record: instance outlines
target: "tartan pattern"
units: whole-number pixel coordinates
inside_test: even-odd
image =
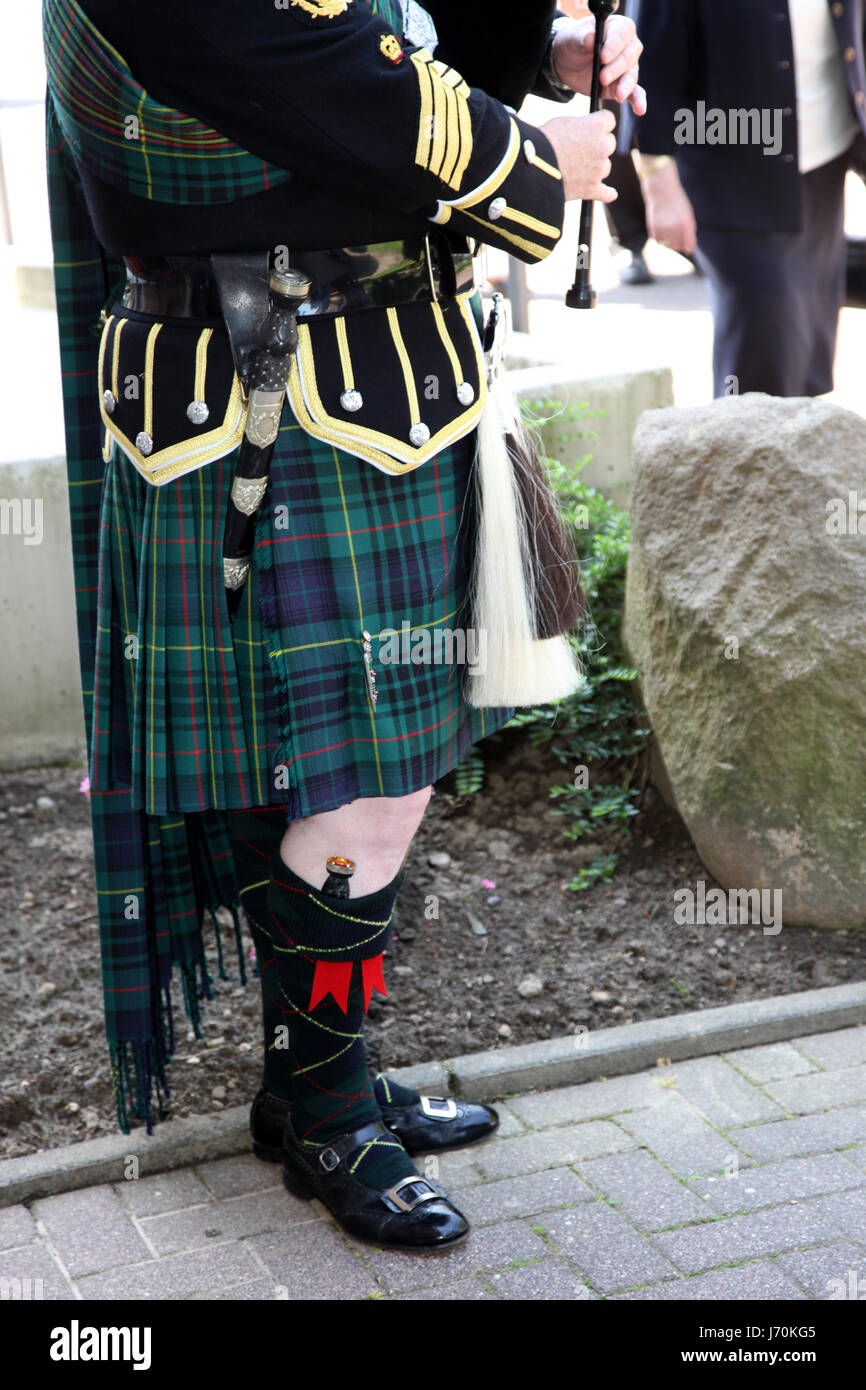
[[[168,1094],[166,1064],[175,1046],[168,991],[173,965],[180,969],[186,1008],[198,1036],[200,1001],[210,995],[203,943],[203,919],[222,905],[233,911],[237,946],[239,889],[227,810],[280,802],[292,817],[330,808],[361,795],[400,795],[443,775],[475,740],[504,723],[511,711],[471,710],[461,700],[456,668],[389,667],[375,717],[367,706],[360,638],[363,623],[373,633],[402,623],[456,626],[464,597],[468,528],[458,528],[469,479],[472,441],[465,441],[397,480],[307,437],[296,424],[284,424],[275,452],[270,500],[259,513],[253,570],[233,629],[228,623],[219,563],[223,520],[234,455],[156,490],[144,482],[118,451],[103,465],[97,377],[99,314],[124,278],[122,263],[99,244],[87,213],[69,137],[93,150],[94,135],[78,123],[54,79],[47,99],[47,160],[62,370],[75,585],[85,720],[92,755],[91,796],[106,1026],[121,1129],[136,1115],[151,1127],[153,1095]],[[210,152],[208,160],[175,159],[168,148],[151,188],[183,201],[224,202],[243,163]],[[101,169],[108,180],[131,188],[142,153],[126,142]],[[71,0],[45,0],[47,30],[59,15],[76,16]],[[58,46],[48,64],[75,69],[73,48]],[[123,61],[88,47],[87,62],[114,65]],[[279,506],[287,508],[289,530],[275,525]],[[274,767],[285,769],[285,785],[274,786]],[[136,658],[125,651],[130,635],[139,641]],[[110,161],[128,159],[125,174]]]
[[[61,129],[76,159],[109,184],[149,200],[194,205],[228,202],[287,182],[293,175],[246,151],[199,120],[155,101],[134,79],[126,62],[107,42],[74,0],[44,0],[43,22],[49,91],[54,96]]]

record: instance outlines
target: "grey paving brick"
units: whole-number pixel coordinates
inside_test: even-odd
[[[821,1215],[832,1222],[836,1228],[835,1233],[866,1247],[866,1190],[861,1189],[853,1192],[821,1198],[817,1205]]]
[[[74,1292],[43,1243],[35,1242],[18,1249],[4,1251],[0,1256],[0,1307],[6,1299],[27,1298],[33,1301],[60,1301],[74,1299]],[[21,1281],[20,1285],[13,1282],[7,1284],[3,1281]],[[4,1321],[8,1322],[8,1308]]]
[[[766,1260],[719,1270],[685,1279],[657,1285],[614,1296],[614,1300],[641,1301],[709,1301],[723,1299],[743,1301],[774,1300],[780,1299],[803,1300],[805,1296],[779,1266],[779,1262]],[[727,1342],[712,1343],[714,1349],[727,1349]],[[696,1349],[702,1349],[711,1343],[694,1343]],[[692,1349],[692,1342],[683,1349]]]
[[[803,1155],[842,1148],[849,1145],[866,1142],[866,1107],[849,1107],[821,1114],[729,1131],[728,1137],[741,1149],[758,1161]]]
[[[676,1269],[649,1240],[637,1234],[616,1211],[602,1201],[565,1212],[547,1214],[544,1219],[548,1237],[553,1240],[570,1262],[595,1289],[603,1293],[609,1293],[635,1285],[659,1281],[677,1274]]]
[[[722,1136],[700,1115],[682,1100],[674,1105],[618,1117],[617,1124],[633,1136],[667,1164],[678,1176],[687,1177],[722,1172],[735,1155],[742,1164],[748,1160],[739,1153],[731,1136]]]
[[[250,1281],[229,1287],[218,1287],[205,1292],[198,1292],[187,1296],[190,1301],[264,1301],[269,1302],[282,1301],[285,1292],[271,1278]]]
[[[726,1129],[748,1123],[766,1121],[782,1117],[782,1110],[760,1090],[737,1073],[732,1066],[719,1057],[712,1056],[678,1063],[671,1068],[676,1080],[678,1093],[717,1128]]]
[[[543,1240],[532,1231],[529,1222],[512,1221],[473,1230],[465,1241],[454,1249],[424,1258],[412,1258],[401,1252],[384,1251],[372,1254],[368,1265],[382,1281],[382,1287],[391,1292],[401,1292],[420,1287],[429,1287],[505,1268],[519,1260],[530,1260],[549,1256],[550,1250]]]
[[[866,1026],[862,1026],[806,1036],[797,1040],[796,1047],[823,1067],[835,1070],[866,1063]]]
[[[465,1280],[424,1289],[417,1289],[393,1296],[390,1301],[492,1301],[492,1297],[478,1280]]]
[[[483,1177],[478,1165],[489,1150],[495,1140],[489,1140],[483,1145],[475,1145],[466,1149],[416,1157],[413,1160],[417,1169],[426,1176],[440,1183],[450,1191],[458,1190],[483,1182]]]
[[[598,1297],[584,1281],[580,1279],[565,1261],[554,1258],[545,1261],[492,1275],[488,1281],[490,1287],[497,1298],[507,1300],[569,1301],[597,1301]]]
[[[125,1209],[141,1217],[179,1210],[210,1200],[212,1194],[191,1169],[179,1169],[171,1172],[117,1183],[113,1189]]]
[[[862,1172],[866,1172],[866,1145],[858,1145],[850,1147],[846,1146],[842,1151],[847,1161],[851,1162],[855,1166]]]
[[[582,1124],[558,1128],[490,1143],[477,1160],[485,1175],[490,1179],[512,1176],[573,1163],[635,1146],[634,1142],[613,1124],[606,1121],[589,1121]]]
[[[712,1214],[703,1200],[677,1180],[648,1151],[640,1150],[598,1159],[581,1165],[581,1173],[598,1193],[613,1200],[625,1215],[645,1230],[656,1230],[691,1221],[705,1219]]]
[[[649,1072],[624,1076],[531,1094],[512,1099],[509,1103],[515,1113],[535,1128],[605,1117],[625,1111],[663,1105],[671,1099],[670,1069],[666,1067]]]
[[[22,1246],[38,1238],[35,1224],[27,1208],[22,1205],[16,1205],[0,1210],[0,1250]]]
[[[273,1276],[275,1285],[283,1289],[288,1300],[326,1299],[331,1300],[358,1298],[377,1290],[377,1284],[360,1258],[361,1250],[367,1255],[368,1247],[357,1245],[342,1237],[335,1227],[323,1221],[316,1221],[254,1236],[244,1244],[255,1250]]]
[[[216,1198],[229,1198],[267,1189],[280,1183],[280,1165],[263,1162],[250,1154],[200,1164],[196,1167],[197,1174]]]
[[[32,1209],[33,1217],[42,1222],[59,1255],[71,1274],[76,1277],[147,1259],[150,1252],[110,1187],[98,1186],[52,1196],[36,1202]]]
[[[496,1132],[498,1137],[505,1138],[526,1132],[526,1126],[505,1103],[497,1103],[494,1108],[499,1116],[500,1123]]]
[[[865,1175],[843,1156],[834,1153],[786,1160],[767,1165],[743,1169],[736,1178],[710,1178],[694,1183],[694,1190],[705,1198],[715,1211],[725,1214],[752,1210],[772,1205],[866,1185]]]
[[[657,1235],[654,1239],[676,1265],[688,1273],[697,1273],[734,1261],[742,1261],[824,1242],[838,1235],[830,1219],[812,1205],[799,1204],[778,1207],[765,1211],[730,1217]]]
[[[859,1301],[866,1295],[866,1252],[842,1241],[838,1244],[782,1255],[777,1262],[815,1299],[839,1301],[855,1298]]]
[[[130,1301],[178,1298],[222,1287],[227,1288],[262,1278],[262,1269],[251,1250],[241,1243],[227,1243],[205,1251],[186,1253],[144,1263],[124,1266],[79,1279],[75,1283],[85,1299]]]
[[[866,1100],[866,1066],[859,1065],[842,1070],[818,1072],[785,1081],[768,1083],[765,1090],[786,1110],[794,1114],[810,1114],[824,1109],[854,1105]]]
[[[457,1204],[473,1225],[487,1224],[509,1218],[532,1215],[541,1212],[595,1199],[592,1189],[569,1168],[558,1168],[491,1182],[478,1187],[462,1190]]]
[[[789,1043],[779,1043],[738,1050],[723,1055],[727,1061],[733,1065],[751,1081],[760,1085],[768,1081],[785,1079],[807,1073],[816,1069],[815,1064]]]
[[[160,1257],[200,1246],[210,1246],[215,1242],[243,1237],[315,1220],[316,1216],[309,1202],[297,1199],[281,1188],[197,1206],[183,1211],[139,1219],[141,1229]]]

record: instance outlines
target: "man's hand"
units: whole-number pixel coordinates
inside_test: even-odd
[[[693,255],[697,245],[697,226],[693,207],[680,182],[675,162],[671,161],[658,168],[642,174],[641,181],[646,211],[647,228],[651,236],[659,243],[685,255]]]
[[[632,20],[622,16],[612,16],[607,23],[601,55],[602,100],[622,102],[628,101],[636,115],[643,116],[647,110],[646,93],[638,84],[638,63],[643,47]],[[594,15],[580,20],[558,20],[552,53],[553,68],[560,82],[576,92],[589,96],[596,22]]]
[[[563,188],[566,201],[577,199],[596,200],[607,203],[614,201],[618,195],[615,189],[603,183],[611,171],[611,157],[617,147],[613,133],[615,118],[610,110],[602,110],[592,114],[576,117],[562,116],[548,121],[541,128],[553,147],[563,180]]]

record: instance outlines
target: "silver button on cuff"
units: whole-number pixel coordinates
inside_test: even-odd
[[[468,406],[474,401],[475,395],[474,387],[468,382],[464,380],[457,388],[457,398],[461,405]]]
[[[492,200],[488,208],[488,214],[491,220],[499,220],[507,209],[507,203],[505,197],[497,197]]]
[[[416,447],[422,446],[428,442],[430,438],[430,430],[424,423],[416,423],[411,428],[409,434],[409,438],[412,445]]]
[[[112,414],[116,407],[116,398],[111,390],[105,390],[102,397],[104,409],[108,414]]]
[[[147,432],[142,431],[137,434],[135,441],[136,448],[144,455],[149,455],[153,449],[153,439]]]
[[[191,423],[198,425],[204,423],[209,417],[209,408],[205,402],[194,400],[187,407],[186,414]]]
[[[343,409],[348,412],[355,412],[361,409],[363,405],[363,399],[361,393],[354,389],[344,390],[340,397],[340,403]]]

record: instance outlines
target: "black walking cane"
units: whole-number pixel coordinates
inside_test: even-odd
[[[224,576],[229,614],[234,617],[251,564],[255,526],[254,517],[267,487],[270,462],[278,432],[292,358],[297,342],[296,310],[309,293],[312,284],[308,278],[296,270],[274,271],[269,275],[270,310],[253,370],[247,419],[229,502],[224,539]]]
[[[591,283],[591,250],[594,204],[593,200],[583,200],[579,228],[579,242],[575,281],[566,296],[565,302],[568,307],[579,309],[590,309],[596,307],[597,295]],[[607,19],[618,9],[619,0],[587,0],[588,7],[595,17],[596,22],[590,96],[590,113],[597,111],[601,104],[601,51],[604,40]]]

